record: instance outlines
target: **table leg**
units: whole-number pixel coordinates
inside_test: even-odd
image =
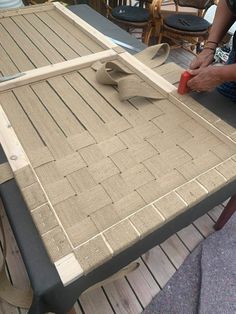
[[[218,219],[214,227],[215,230],[220,230],[227,222],[236,210],[236,195],[235,195],[231,197],[231,198],[227,204],[225,208]]]

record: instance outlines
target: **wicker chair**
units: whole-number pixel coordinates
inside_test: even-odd
[[[207,10],[211,5],[215,4],[215,0],[174,0],[176,9],[176,12],[165,17],[161,19],[161,28],[158,40],[158,43],[161,43],[163,37],[169,38],[176,43],[185,48],[189,46],[185,46],[188,42],[192,51],[195,47],[197,53],[200,51],[201,43],[205,41],[208,37],[209,31],[211,24],[204,19],[204,15]],[[196,8],[198,11],[197,15],[183,13],[179,13],[179,7],[189,7]]]
[[[146,0],[140,1],[138,6],[131,6],[131,0],[110,0],[107,6],[107,14],[108,18],[121,27],[131,33],[135,30],[140,29],[142,30],[142,41],[148,45],[150,40],[151,34],[155,32],[156,28],[156,24],[159,19],[160,22],[160,9],[162,0],[152,0],[154,1]]]

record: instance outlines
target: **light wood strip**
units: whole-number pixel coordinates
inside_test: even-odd
[[[58,75],[89,66],[98,60],[104,60],[102,61],[111,60],[115,59],[116,53],[112,50],[107,50],[98,53],[82,57],[76,58],[75,59],[47,66],[32,70],[32,71],[25,72],[23,76],[4,82],[0,83],[0,91],[3,91],[31,83]]]
[[[22,14],[27,14],[37,12],[46,11],[54,9],[53,4],[46,3],[48,4],[42,4],[31,6],[27,6],[22,8],[1,10],[0,13],[0,18],[6,17],[10,17]]]
[[[59,260],[54,263],[62,282],[65,287],[76,279],[80,277],[83,273],[83,271],[78,261],[73,253],[66,255]]]
[[[53,90],[47,82],[42,82],[37,84],[32,85],[32,88],[36,94],[39,98],[65,134],[67,136],[75,135],[84,131],[83,127],[68,108],[65,105],[57,94]]]
[[[13,129],[10,125],[10,123],[1,106],[0,107],[0,142],[2,146],[10,165],[13,171],[14,172],[28,165],[29,161],[16,135]]]
[[[0,44],[0,61],[1,59],[0,67],[0,71],[2,75],[10,75],[14,74],[18,72],[18,70],[16,66],[12,60],[11,60],[9,56]]]
[[[143,63],[138,60],[138,59],[126,52],[125,52],[118,55],[118,59],[124,64],[130,68],[135,73],[140,77],[142,78],[151,86],[165,96],[174,91],[176,91],[176,87],[175,87],[158,74],[156,73],[151,69]]]
[[[41,52],[49,61],[49,63],[56,63],[64,61],[64,59],[50,43],[26,20],[24,16],[14,16],[16,17],[12,17],[12,19],[18,26],[27,36]]]
[[[51,29],[57,34],[59,34],[62,41],[66,42],[66,44],[80,56],[82,56],[87,55],[92,53],[89,49],[80,42],[62,26],[56,22],[58,21],[56,20],[55,20],[49,15],[45,12],[41,12],[36,14],[38,18],[42,21]]]
[[[81,92],[79,92],[81,96],[97,114],[101,117],[104,122],[110,122],[114,120],[119,118],[120,116],[111,106],[101,95],[97,93],[93,86],[92,86],[78,73],[73,73],[66,75],[65,78],[71,85],[75,90],[79,90]]]
[[[122,314],[127,313],[134,314],[138,314],[142,312],[142,308],[135,296],[133,292],[130,288],[126,280],[127,279],[122,278],[112,283],[105,285],[104,288],[109,299],[114,309],[116,314]]]
[[[35,67],[41,67],[49,64],[48,60],[46,58],[29,39],[15,23],[9,18],[6,18],[1,21],[0,19],[0,24],[4,27],[13,38],[15,42],[23,52],[25,52],[30,61],[34,66]]]
[[[55,10],[51,10],[46,13],[53,18],[55,20],[61,25],[80,42],[92,52],[95,53],[103,50],[102,45],[98,42],[97,42],[86,34],[85,30],[84,30],[73,21],[74,22],[72,22],[65,18]]]
[[[19,138],[22,143],[24,143],[24,148],[30,158],[29,152],[31,151],[43,149],[45,147],[43,143],[32,124],[30,122],[22,108],[13,93],[9,93],[5,93],[0,95],[0,102],[11,124],[14,125],[14,129],[17,134],[19,134]]]
[[[21,87],[15,90],[16,96],[24,109],[28,114],[31,120],[35,127],[38,131],[47,145],[51,152],[55,157],[63,157],[73,152],[66,140],[64,135],[61,130],[54,121],[53,119],[47,112],[36,96],[31,89],[27,86]],[[44,126],[47,125],[47,128]]]
[[[11,60],[13,60],[19,71],[25,71],[30,70],[35,68],[35,67],[25,54],[18,46],[16,43],[2,25],[0,25],[1,43],[1,44],[8,53]]]
[[[56,10],[66,18],[75,22],[78,26],[78,27],[82,28],[85,33],[94,40],[103,46],[104,48],[109,49],[115,48],[118,46],[113,43],[105,36],[89,24],[72,12],[64,7],[61,3],[57,2],[53,3],[53,4]]]
[[[42,21],[34,14],[27,14],[29,15],[25,15],[25,17],[28,21],[34,28],[38,30],[38,31],[61,55],[67,60],[75,58],[79,56],[78,53],[77,53],[73,50],[60,38],[59,34],[57,34],[51,29]]]

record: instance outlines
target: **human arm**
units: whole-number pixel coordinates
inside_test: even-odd
[[[229,28],[235,20],[235,17],[228,6],[227,1],[228,0],[220,0],[218,4],[213,22],[205,49],[192,61],[190,65],[190,69],[195,69],[208,66],[208,65],[212,63],[214,59],[214,51],[217,46],[217,45],[222,39]]]
[[[231,65],[217,66],[211,66],[188,71],[193,75],[194,75],[192,79],[188,81],[188,86],[191,90],[200,91],[209,91],[213,89],[217,86],[224,82],[229,81],[236,81],[236,64],[229,64]]]

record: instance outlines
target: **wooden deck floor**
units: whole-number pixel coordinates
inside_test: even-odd
[[[140,267],[136,270],[125,277],[103,287],[86,293],[81,296],[75,306],[76,313],[95,314],[108,314],[112,313],[123,314],[136,314],[141,313],[151,300],[162,288],[180,266],[188,255],[194,248],[198,244],[213,231],[213,226],[218,217],[223,209],[223,205],[219,205],[211,210],[209,213],[199,218],[192,224],[172,236],[160,245],[155,247],[146,254],[139,258]],[[25,269],[18,248],[4,212],[2,210],[1,215],[3,218],[8,243],[7,266],[9,276],[14,284],[20,287],[26,287],[29,283]],[[26,310],[15,308],[4,302],[0,302],[0,314],[27,314]]]
[[[223,205],[219,205],[211,210],[208,214],[201,217],[192,224],[175,234],[159,246],[155,247],[146,254],[139,258],[140,266],[137,270],[131,273],[124,278],[116,281],[105,286],[84,294],[81,296],[75,306],[76,313],[95,314],[108,314],[112,313],[123,314],[137,314],[141,312],[166,283],[180,266],[189,253],[193,250],[195,246],[212,232],[214,223],[223,209]],[[8,273],[10,278],[15,285],[19,287],[26,287],[29,283],[22,259],[18,248],[4,212],[2,210],[1,215],[3,218],[8,243],[7,264]],[[170,60],[175,62],[187,69],[193,55],[181,50],[176,50],[171,52]],[[0,314],[27,314],[26,310],[15,308],[3,302],[0,302]],[[0,249],[0,262],[2,257]]]

